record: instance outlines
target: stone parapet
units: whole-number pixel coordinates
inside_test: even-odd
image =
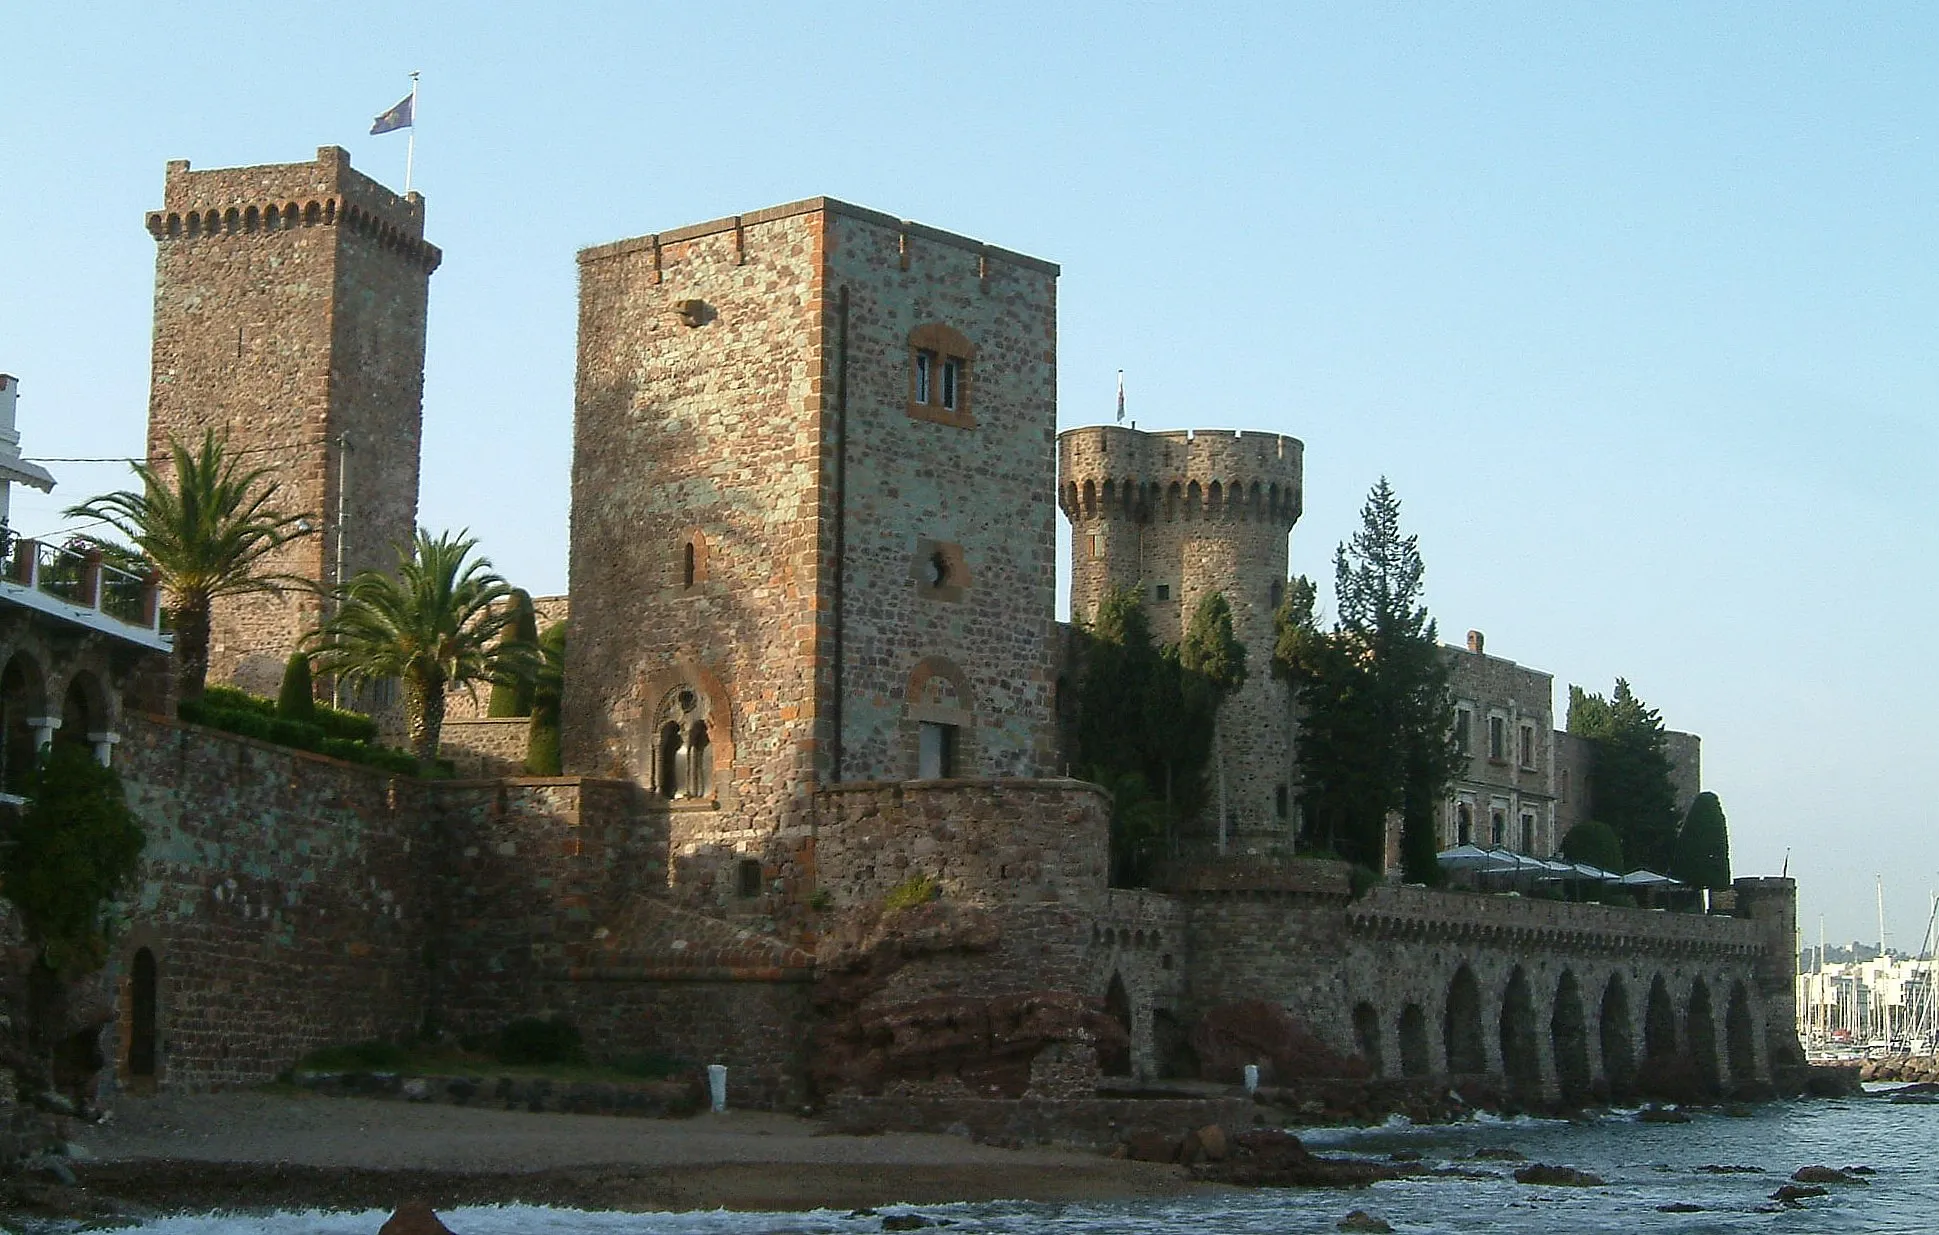
[[[1347,908],[1347,926],[1352,932],[1390,939],[1418,937],[1440,940],[1465,940],[1505,949],[1559,949],[1636,954],[1726,957],[1750,957],[1764,950],[1768,932],[1760,925],[1737,918],[1542,900],[1505,895],[1482,895],[1404,886],[1384,886],[1373,889]]]

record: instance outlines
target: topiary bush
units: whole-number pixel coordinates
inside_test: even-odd
[[[286,665],[276,703],[276,714],[285,719],[302,722],[313,722],[317,710],[309,657],[301,651],[292,654]]]

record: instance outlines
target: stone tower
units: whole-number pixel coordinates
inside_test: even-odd
[[[1074,624],[1088,624],[1108,590],[1131,589],[1142,597],[1156,641],[1178,642],[1201,598],[1222,592],[1232,610],[1235,634],[1247,649],[1247,681],[1220,711],[1220,752],[1214,754],[1212,804],[1192,839],[1215,849],[1220,841],[1217,781],[1223,761],[1226,848],[1265,851],[1289,845],[1293,834],[1293,727],[1286,687],[1269,674],[1273,622],[1288,576],[1288,537],[1302,510],[1302,442],[1289,436],[1206,431],[1151,433],[1111,425],[1070,429],[1059,436],[1058,496],[1071,527],[1071,613]]]
[[[1054,761],[1051,672],[1054,605],[1055,265],[831,199],[818,198],[583,251],[571,531],[571,622],[563,737],[566,770],[634,778],[673,803],[677,851],[753,852],[800,817],[809,789],[842,781],[1043,775]]]
[[[208,428],[219,433],[244,465],[268,467],[279,484],[278,506],[307,517],[315,533],[286,546],[271,568],[327,585],[365,568],[389,568],[413,532],[416,513],[428,281],[441,252],[424,241],[424,201],[418,193],[400,197],[352,168],[343,149],[323,146],[314,162],[195,171],[183,160],[167,164],[163,207],[146,218],[158,246],[148,456],[168,468],[171,437],[194,446]],[[280,598],[252,596],[217,603],[211,629],[210,680],[274,694],[288,652],[318,623],[321,601],[312,594],[292,592]]]

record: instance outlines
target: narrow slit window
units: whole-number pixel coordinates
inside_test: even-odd
[[[696,581],[696,551],[693,543],[690,539],[683,547],[683,587],[691,589]]]
[[[940,404],[946,410],[953,411],[957,409],[958,397],[958,386],[960,371],[960,361],[952,357],[943,360],[941,367],[941,393]]]
[[[928,404],[932,402],[931,391],[935,354],[925,350],[918,350],[915,356],[915,402],[919,404]]]

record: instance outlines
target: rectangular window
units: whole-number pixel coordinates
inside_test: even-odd
[[[1471,753],[1471,712],[1464,708],[1455,710],[1455,739],[1459,752],[1465,755]]]
[[[1506,840],[1506,810],[1499,808],[1491,809],[1491,846],[1496,847],[1502,846]]]
[[[1094,559],[1101,556],[1101,551],[1100,536],[1096,534],[1092,534],[1089,538],[1089,556]]]
[[[1525,769],[1533,770],[1536,766],[1535,757],[1535,730],[1533,726],[1525,724],[1520,727],[1520,766]]]
[[[952,357],[943,359],[941,367],[941,406],[946,410],[953,411],[957,409],[960,362]]]
[[[1169,601],[1171,598],[1171,590],[1169,585],[1165,584],[1158,584],[1154,590],[1154,598],[1158,601]]]
[[[1492,716],[1488,718],[1489,732],[1489,758],[1498,761],[1505,760],[1506,754],[1505,719],[1498,716]]]
[[[1282,784],[1275,787],[1275,812],[1277,817],[1283,820],[1289,817],[1289,791],[1286,785]]]
[[[953,778],[956,774],[957,726],[930,722],[919,722],[918,779],[928,780]]]
[[[918,350],[915,356],[915,402],[919,404],[931,404],[931,390],[934,353],[928,351]]]
[[[756,859],[742,859],[738,864],[738,892],[741,897],[753,897],[759,895],[762,889],[763,877],[761,863]]]
[[[1532,813],[1524,812],[1521,816],[1521,852],[1532,854],[1535,850],[1536,816]]]

